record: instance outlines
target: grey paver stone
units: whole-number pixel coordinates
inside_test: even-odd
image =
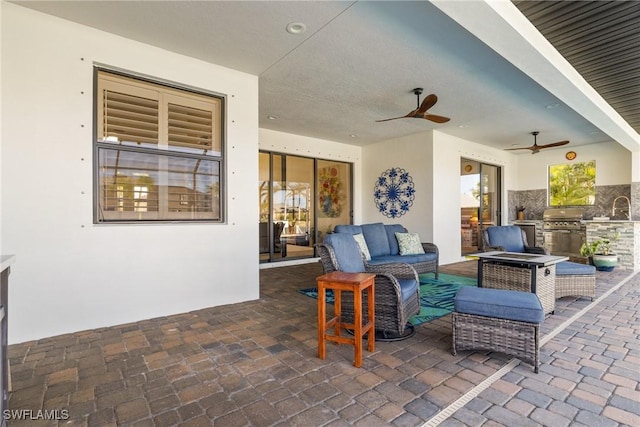
[[[395,427],[414,427],[423,424],[424,420],[410,413],[406,413],[393,420],[391,424]]]
[[[263,400],[259,400],[243,408],[243,412],[245,416],[249,421],[251,425],[258,426],[268,426],[273,424],[281,419],[281,415],[270,404]]]
[[[568,404],[564,402],[554,401],[549,406],[547,409],[551,412],[555,413],[561,416],[569,419],[573,419],[579,410],[574,406]]]
[[[530,419],[537,422],[542,425],[546,426],[561,427],[570,425],[571,420],[560,415],[543,408],[536,408],[529,416]]]
[[[553,399],[539,392],[532,390],[526,389],[522,389],[516,395],[518,398],[528,402],[536,406],[536,407],[545,408],[550,404]]]
[[[634,414],[640,415],[640,391],[637,396],[638,400],[633,400],[629,399],[619,396],[615,395],[610,399],[609,404],[612,406]]]
[[[403,407],[405,410],[425,420],[429,418],[439,411],[439,408],[427,400],[421,398],[417,398]]]
[[[460,421],[466,425],[473,426],[479,426],[483,424],[486,420],[486,418],[476,412],[470,410],[464,407],[456,411],[452,416],[454,418]]]
[[[596,414],[589,411],[582,410],[578,412],[575,420],[588,426],[609,427],[617,427],[618,423],[612,420]]]
[[[539,425],[537,423],[523,416],[517,414],[500,406],[494,405],[487,411],[483,415],[503,425],[507,426],[530,427],[536,427]]]

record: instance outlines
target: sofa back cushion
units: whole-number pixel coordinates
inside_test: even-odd
[[[514,226],[489,226],[486,230],[490,246],[503,246],[507,252],[525,252],[524,242],[523,241],[521,228]]]
[[[336,225],[334,228],[334,232],[337,233],[346,233],[354,235],[357,234],[361,234],[363,233],[362,228],[360,225],[352,225],[348,224],[346,225]]]
[[[408,231],[400,224],[391,224],[389,225],[385,225],[385,228],[387,235],[390,250],[389,255],[399,255],[399,245],[395,233],[405,233]]]
[[[365,224],[361,225],[363,235],[364,235],[371,257],[390,255],[390,248],[388,236],[383,223],[372,223],[370,224]]]
[[[344,272],[365,272],[365,267],[361,251],[352,235],[348,233],[334,233],[326,236],[324,239],[323,243],[331,247],[333,250],[338,264],[337,269]]]

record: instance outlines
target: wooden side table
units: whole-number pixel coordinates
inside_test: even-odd
[[[362,342],[365,334],[368,334],[368,351],[372,352],[375,348],[375,332],[374,323],[375,307],[374,292],[375,288],[374,284],[375,274],[367,273],[349,273],[334,271],[317,278],[318,294],[318,355],[320,359],[325,359],[326,353],[326,341],[331,341],[336,343],[351,344],[355,346],[355,357],[354,366],[361,367],[362,363]],[[354,323],[350,324],[341,322],[341,291],[354,292]],[[326,289],[332,289],[334,293],[334,317],[328,320],[326,318]],[[367,290],[368,313],[367,322],[363,326],[362,299],[362,290]],[[353,337],[341,336],[340,331],[342,327],[353,329]],[[326,332],[334,327],[333,334]]]

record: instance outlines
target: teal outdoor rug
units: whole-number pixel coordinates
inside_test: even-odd
[[[477,286],[477,279],[473,278],[440,273],[437,281],[432,273],[428,273],[419,275],[420,283],[420,313],[410,318],[409,322],[415,326],[431,321],[444,316],[452,312],[454,308],[454,298],[457,292],[461,287],[468,286]]]
[[[420,281],[420,313],[410,318],[410,323],[415,326],[425,323],[444,316],[452,312],[454,307],[454,299],[455,295],[460,288],[464,286],[477,286],[477,279],[473,278],[440,273],[437,281],[432,273],[428,273],[419,275]],[[300,293],[316,299],[318,298],[317,287],[299,290]],[[332,290],[328,290],[326,294],[327,303],[333,303],[334,299]]]

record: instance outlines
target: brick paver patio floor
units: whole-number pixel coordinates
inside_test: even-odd
[[[316,301],[296,292],[300,289],[315,286],[315,278],[322,273],[320,264],[312,264],[264,269],[260,272],[261,300],[218,307],[124,325],[81,332],[13,345],[9,349],[13,389],[9,400],[10,426],[339,426],[503,425],[594,426],[640,425],[640,350],[639,327],[640,275],[620,269],[597,275],[597,299],[593,303],[587,298],[564,298],[557,301],[556,313],[543,323],[540,373],[535,375],[531,366],[497,353],[465,352],[452,356],[450,315],[417,328],[417,334],[405,341],[376,343],[375,353],[364,351],[363,368],[353,367],[353,346],[328,346],[326,360],[317,358]],[[444,266],[441,271],[454,274],[475,275],[475,261]],[[44,420],[50,414],[66,420]]]

